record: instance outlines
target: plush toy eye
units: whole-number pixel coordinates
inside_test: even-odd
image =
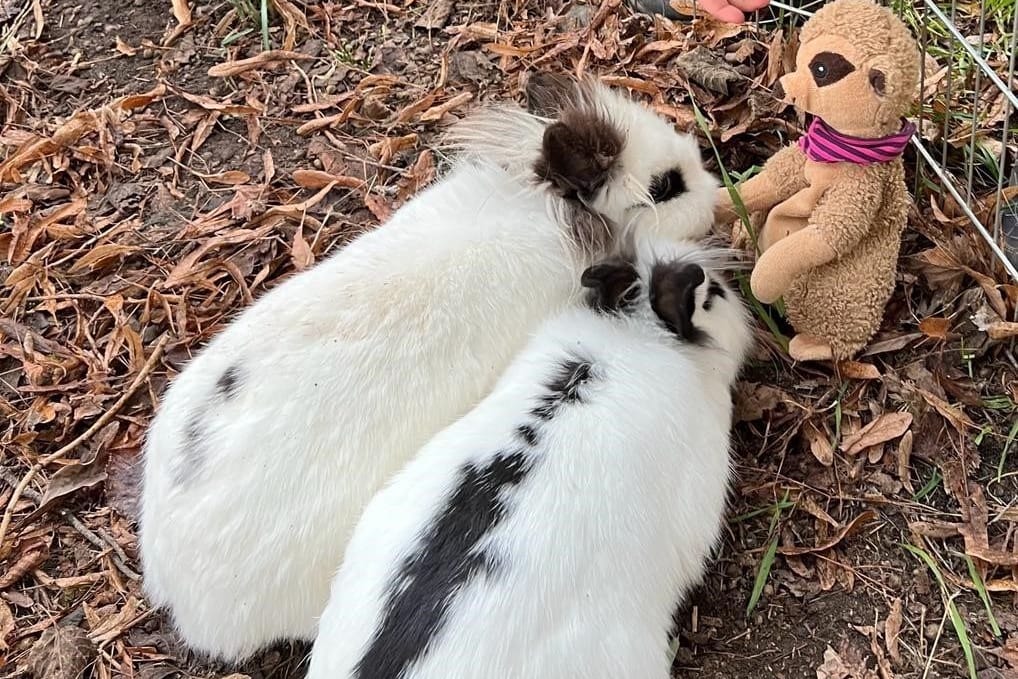
[[[854,71],[856,67],[842,55],[830,52],[820,52],[810,61],[809,69],[818,88],[836,83]]]
[[[682,174],[679,170],[673,169],[653,177],[649,189],[649,193],[653,203],[657,204],[665,202],[685,192],[686,188]]]

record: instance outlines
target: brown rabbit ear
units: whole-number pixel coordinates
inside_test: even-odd
[[[591,290],[589,301],[591,307],[600,311],[619,311],[629,306],[634,302],[638,292],[639,275],[631,263],[618,258],[589,267],[581,276],[581,285]]]
[[[533,168],[539,178],[549,182],[558,189],[565,198],[587,200],[607,181],[613,171],[623,147],[623,135],[610,123],[597,114],[574,110],[563,113],[562,119],[548,126],[543,137],[541,155]]]
[[[560,111],[574,99],[578,84],[576,80],[570,76],[558,74],[547,71],[538,71],[528,78],[525,88],[525,98],[527,111],[537,116],[556,118]]]
[[[695,296],[696,288],[705,282],[706,276],[702,267],[693,263],[678,263],[656,266],[652,273],[650,297],[651,306],[654,312],[679,339],[690,342],[700,342],[704,334],[692,324],[692,319],[696,306]]]

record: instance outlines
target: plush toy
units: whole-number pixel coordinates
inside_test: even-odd
[[[897,260],[910,202],[901,155],[916,127],[904,119],[916,94],[919,71],[919,50],[908,28],[888,9],[867,0],[834,0],[820,9],[802,28],[795,71],[782,77],[773,89],[777,97],[815,116],[804,137],[771,157],[759,174],[738,187],[740,196],[748,212],[769,211],[757,239],[760,254],[751,277],[751,288],[758,299],[768,304],[782,298],[795,333],[788,351],[798,361],[850,358],[867,344],[881,324],[885,304],[894,289]],[[717,220],[731,223],[737,216],[727,189],[720,189]]]

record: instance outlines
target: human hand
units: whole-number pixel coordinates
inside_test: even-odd
[[[766,7],[770,4],[770,0],[696,0],[696,4],[716,19],[728,23],[739,24],[745,22],[747,13],[755,12]]]

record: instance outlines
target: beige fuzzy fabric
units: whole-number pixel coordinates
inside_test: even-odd
[[[782,292],[789,318],[796,332],[830,345],[834,359],[850,358],[867,344],[881,324],[884,308],[893,291],[898,254],[911,200],[905,183],[902,159],[866,166],[847,163],[823,164],[822,192],[801,227],[825,241],[834,257],[819,256],[819,261],[807,261],[797,243],[805,234],[793,231],[778,237],[791,239],[788,247],[758,261],[756,273],[762,279],[792,281]],[[897,131],[915,96],[919,67],[919,51],[910,31],[891,11],[868,0],[835,0],[819,10],[803,27],[796,71],[783,77],[784,97],[845,133],[874,138]],[[738,188],[748,211],[769,211],[811,185],[807,176],[819,168],[794,143],[771,157],[760,173]],[[855,68],[840,80],[819,87],[807,66],[814,54],[841,53]],[[726,190],[719,192],[718,219],[731,219],[735,216]]]

